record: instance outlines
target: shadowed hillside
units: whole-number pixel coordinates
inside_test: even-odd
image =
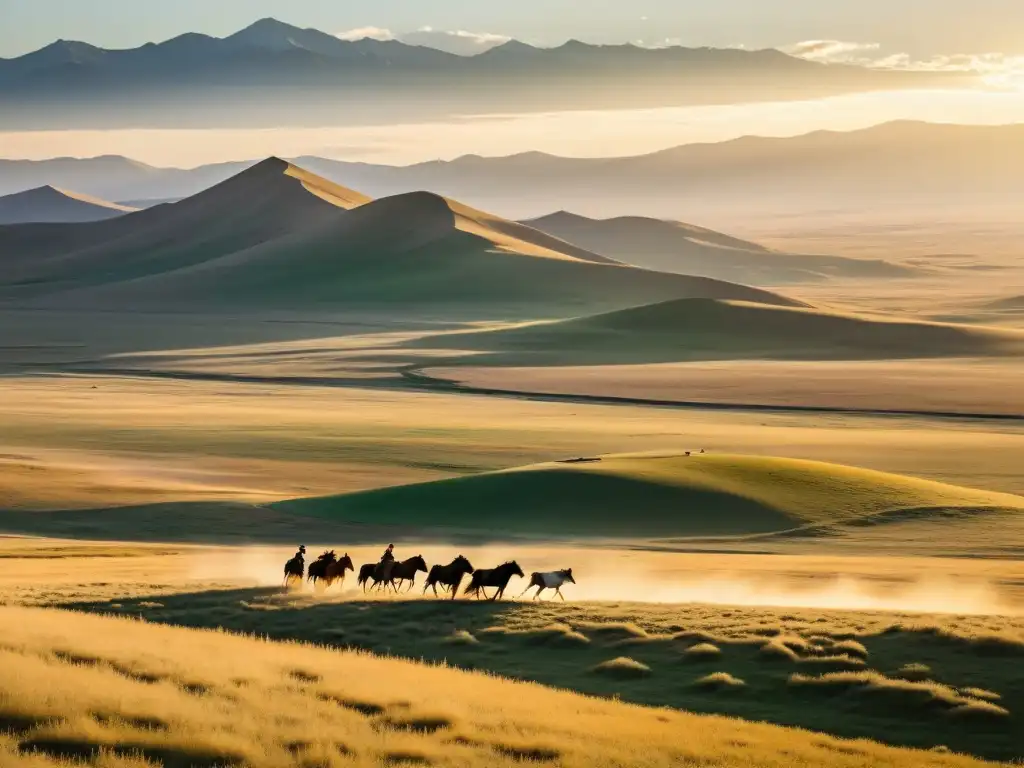
[[[0,225],[32,223],[90,222],[114,218],[136,210],[135,208],[110,202],[78,193],[49,186],[45,186],[0,198]]]
[[[115,306],[153,308],[291,310],[382,307],[431,312],[442,306],[460,316],[560,317],[680,297],[717,297],[786,305],[799,303],[759,289],[703,278],[664,274],[619,264],[525,225],[507,221],[430,193],[416,192],[375,201],[272,158],[209,190],[175,204],[159,206],[101,225],[1,228],[0,241],[14,254],[0,269],[0,289],[15,297],[34,297],[75,307]]]
[[[341,522],[387,524],[472,530],[497,528],[522,534],[540,536],[654,538],[754,535],[856,522],[900,520],[901,516],[953,510],[969,515],[1000,514],[1019,536],[1024,518],[1024,498],[949,485],[892,474],[816,462],[750,456],[637,454],[601,457],[573,463],[552,463],[512,470],[326,498],[301,499],[273,504],[272,508]]]
[[[629,264],[661,271],[704,276],[761,285],[817,281],[833,277],[865,278],[908,277],[917,273],[914,269],[879,260],[862,260],[832,256],[795,254],[773,251],[756,244],[703,228],[679,222],[641,217],[621,217],[599,220],[562,211],[524,222],[538,229]]]
[[[489,352],[490,356],[472,358],[473,364],[510,365],[575,364],[600,364],[764,357],[780,359],[881,359],[997,355],[1012,355],[1024,352],[1024,333],[993,328],[908,321],[718,299],[695,298],[676,300],[552,323],[536,323],[500,330],[442,335],[419,341],[415,344]]]
[[[0,266],[0,289],[14,296],[43,295],[85,286],[127,281],[134,278],[176,270],[262,243],[289,233],[323,223],[368,200],[365,196],[331,183],[273,157],[212,188],[174,204],[158,206],[110,221],[89,224],[29,225],[0,228],[0,247],[6,254]]]

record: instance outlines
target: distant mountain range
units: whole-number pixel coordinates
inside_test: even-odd
[[[537,48],[514,40],[470,58],[396,41],[344,40],[314,29],[302,29],[271,19],[264,19],[224,39],[193,33],[127,50],[109,50],[78,41],[59,40],[42,49],[14,59],[0,60],[0,129],[149,126],[250,126],[392,119],[402,115],[443,115],[468,109],[498,112],[557,109],[642,107],[814,97],[869,90],[911,87],[955,80],[952,74],[878,70],[846,65],[826,65],[789,56],[779,51],[672,47],[652,50],[631,45],[590,45],[574,40],[556,48]]]
[[[731,229],[751,216],[809,215],[820,210],[886,211],[908,206],[948,206],[955,211],[997,203],[1003,206],[1024,196],[1024,125],[984,127],[901,122],[848,133],[820,132],[783,139],[749,137],[719,144],[689,145],[637,157],[582,159],[531,153],[495,158],[468,156],[448,162],[432,162],[402,167],[345,162],[313,157],[296,158],[295,162],[322,176],[377,197],[426,189],[522,220],[565,209],[590,216],[605,217],[630,214],[707,223]],[[244,170],[251,162],[210,165],[189,170],[156,168],[116,156],[82,160],[0,161],[0,195],[50,185],[120,202],[175,199],[191,195]]]

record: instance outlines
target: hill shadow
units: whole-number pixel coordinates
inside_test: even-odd
[[[798,632],[786,627],[789,615],[752,614],[743,633],[722,631],[723,611],[714,607],[568,603],[486,602],[473,600],[385,599],[347,593],[320,597],[267,587],[202,591],[164,596],[66,604],[61,607],[85,612],[131,616],[162,624],[248,634],[275,640],[306,642],[341,650],[356,650],[489,673],[651,706],[664,706],[804,728],[848,738],[867,738],[894,745],[924,748],[939,746],[989,759],[1007,760],[1024,750],[1024,678],[1016,661],[1024,658],[1024,644],[1009,637],[978,638],[946,632],[937,627],[894,627],[855,635],[819,616]],[[901,670],[923,671],[927,679],[905,675]],[[508,594],[517,595],[525,584],[516,580]]]

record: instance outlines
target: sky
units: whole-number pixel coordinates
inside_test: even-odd
[[[11,132],[0,134],[0,157],[43,160],[55,156],[90,157],[115,153],[158,166],[191,167],[207,163],[261,158],[273,155],[292,157],[310,155],[383,164],[404,164],[476,154],[494,157],[533,150],[575,157],[643,154],[686,143],[726,141],[743,135],[792,136],[815,130],[856,130],[892,120],[911,119],[942,123],[1002,124],[1024,122],[1024,93],[1017,91],[958,90],[954,91],[897,91],[857,94],[816,100],[633,110],[565,112],[489,116],[485,118],[375,126],[284,127],[273,129],[138,129]]]
[[[385,30],[397,36],[423,29],[512,37],[540,45],[556,45],[572,37],[591,42],[642,42],[647,45],[675,44],[720,46],[783,47],[806,41],[843,41],[888,55],[903,54],[919,59],[958,54],[1000,53],[1024,55],[1024,0],[833,0],[550,0],[196,0],[157,2],[135,0],[0,0],[0,57],[14,57],[61,39],[81,40],[105,47],[132,47],[191,31],[223,36],[266,16],[339,34],[366,28]]]

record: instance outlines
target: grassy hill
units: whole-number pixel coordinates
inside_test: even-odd
[[[136,209],[74,192],[47,186],[0,197],[0,225],[31,223],[90,222],[119,217]]]
[[[585,462],[544,464],[511,470],[325,498],[296,499],[271,505],[277,510],[347,522],[461,529],[490,529],[528,535],[651,538],[755,535],[855,522],[884,522],[956,509],[958,514],[1004,514],[1018,521],[1024,518],[1024,498],[955,486],[869,470],[801,460],[729,455],[682,455],[634,454],[601,457]]]
[[[866,278],[908,277],[918,273],[915,269],[880,260],[864,260],[832,256],[795,254],[770,250],[759,245],[704,228],[674,221],[635,216],[619,217],[599,220],[561,211],[553,214],[524,222],[530,226],[628,264],[660,271],[704,276],[756,285],[773,285],[819,281],[833,277]]]
[[[361,654],[226,634],[153,625],[137,620],[83,615],[64,611],[3,607],[4,644],[0,651],[0,763],[9,768],[54,768],[71,764],[107,767],[230,765],[258,768],[358,765],[510,766],[536,763],[601,768],[624,765],[663,768],[685,760],[728,768],[780,768],[796,764],[862,768],[867,766],[961,768],[986,765],[966,756],[896,749],[867,741],[850,742],[811,732],[664,709],[650,709],[494,677]],[[690,682],[706,676],[706,669],[678,664],[678,675]],[[961,707],[984,713],[984,702],[960,696]],[[398,634],[421,637],[404,624]],[[562,654],[584,664],[571,647]],[[707,698],[726,697],[710,687]]]
[[[529,365],[560,364],[604,364],[760,357],[783,359],[888,359],[1021,354],[1024,350],[1024,334],[1016,331],[973,326],[918,322],[805,308],[777,306],[712,298],[695,298],[670,301],[552,323],[536,323],[500,330],[453,334],[415,342],[448,348],[492,352],[491,356],[470,358],[472,364]]]

